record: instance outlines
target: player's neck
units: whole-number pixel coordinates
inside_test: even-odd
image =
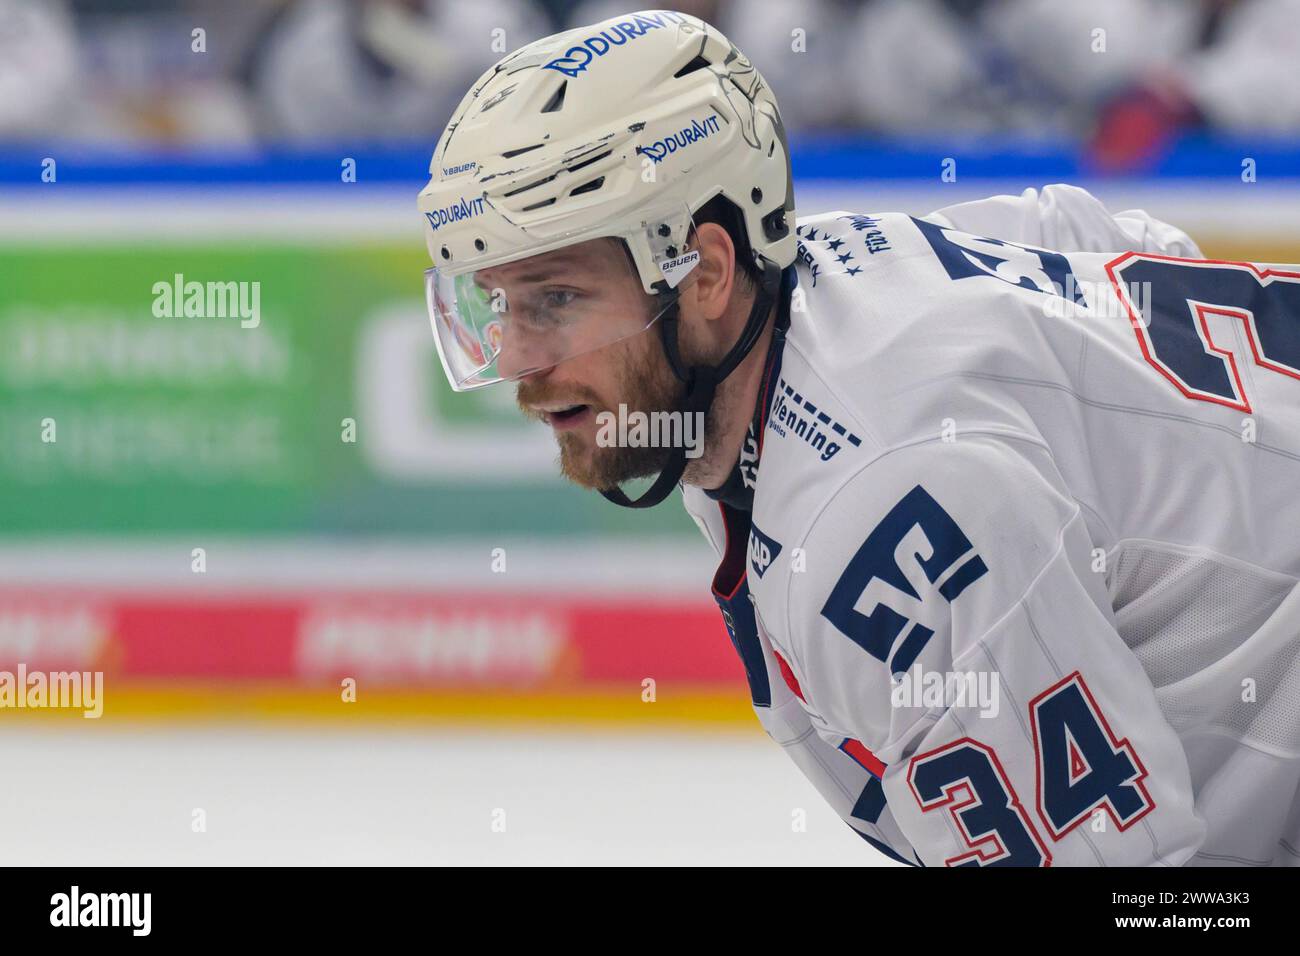
[[[738,462],[746,434],[751,423],[761,387],[763,373],[772,340],[774,321],[778,306],[774,304],[757,341],[744,360],[718,387],[706,425],[706,438],[703,452],[699,458],[689,461],[682,479],[684,483],[708,489],[717,488],[725,482]]]

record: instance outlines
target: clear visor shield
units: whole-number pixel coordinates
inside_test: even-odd
[[[467,272],[433,267],[425,272],[427,298],[435,341],[450,384],[458,392],[534,374],[642,332],[654,325],[672,305],[672,300],[647,294],[625,243],[625,237],[578,237],[564,244],[548,243],[548,248],[533,255]],[[694,226],[688,212],[680,206],[674,215],[648,219],[637,229],[652,253],[656,275],[669,290],[680,291],[693,281],[699,257],[688,245]]]

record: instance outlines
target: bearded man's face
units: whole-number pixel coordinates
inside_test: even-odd
[[[569,480],[589,489],[608,489],[628,480],[653,475],[663,469],[674,449],[663,447],[622,447],[597,440],[617,429],[602,429],[603,412],[615,417],[636,412],[649,414],[679,410],[686,388],[671,371],[654,325],[655,300],[644,292],[620,242],[613,240],[596,240],[484,271],[475,281],[504,295],[505,302],[545,302],[552,312],[591,316],[619,338],[518,379],[516,398],[523,412],[551,426],[559,446],[561,471]],[[536,356],[547,356],[549,339],[544,328],[532,332],[522,321],[508,327],[498,367],[507,378],[528,368]]]

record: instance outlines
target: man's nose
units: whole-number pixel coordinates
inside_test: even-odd
[[[511,379],[520,376],[529,377],[546,371],[555,364],[554,360],[548,357],[549,352],[543,339],[537,336],[520,333],[518,329],[507,323],[504,331],[501,350],[497,358],[497,372],[502,378]]]

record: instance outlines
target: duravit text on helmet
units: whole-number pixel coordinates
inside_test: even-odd
[[[458,202],[427,213],[426,216],[433,230],[438,230],[441,226],[477,216],[483,212],[484,198],[480,197],[472,199],[463,198]]]
[[[649,30],[662,28],[670,24],[681,24],[689,22],[683,15],[668,11],[660,11],[637,16],[631,19],[618,22],[613,29],[606,29],[595,35],[587,38],[568,50],[564,56],[556,58],[545,64],[543,68],[554,70],[573,78],[581,74],[596,57],[603,57],[613,46],[621,46],[646,34]]]
[[[649,156],[657,165],[667,156],[698,141],[706,138],[719,129],[719,119],[717,115],[712,115],[703,120],[695,119],[690,126],[685,127],[676,133],[643,147],[638,147],[636,152]]]

